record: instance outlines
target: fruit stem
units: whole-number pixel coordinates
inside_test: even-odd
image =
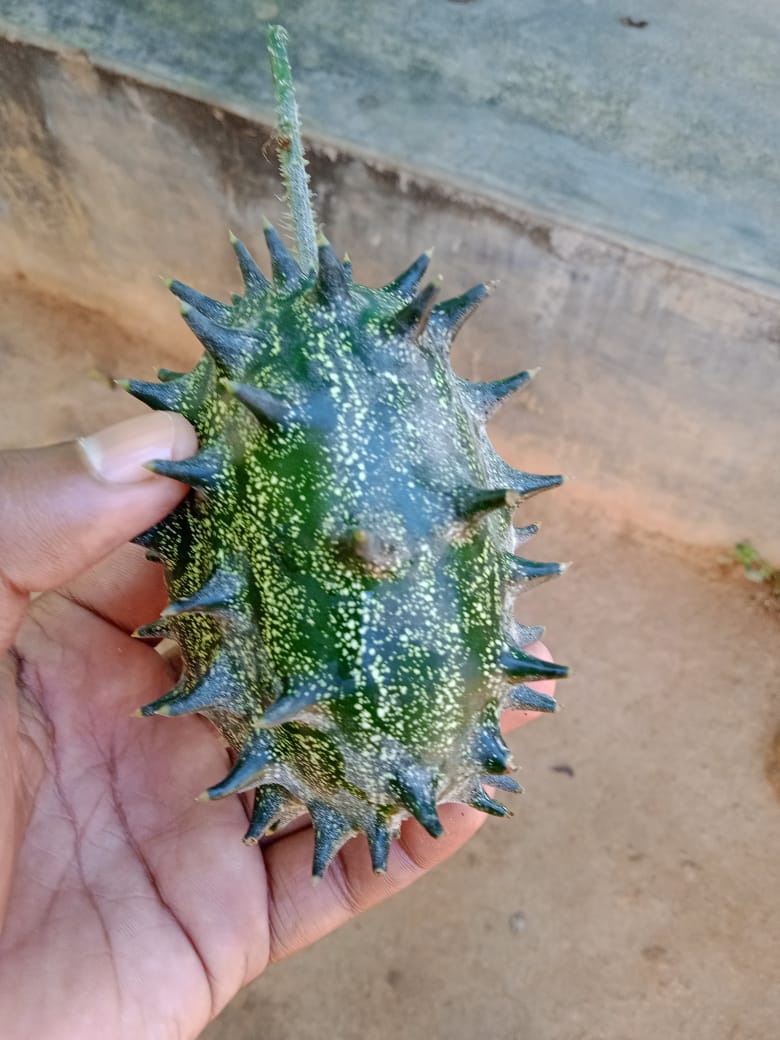
[[[274,86],[277,127],[277,150],[282,177],[293,222],[298,261],[304,273],[318,270],[315,221],[302,143],[299,117],[287,48],[288,34],[282,26],[272,25],[268,31],[268,49]]]

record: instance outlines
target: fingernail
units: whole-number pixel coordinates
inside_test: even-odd
[[[157,459],[178,460],[194,454],[198,449],[197,437],[193,428],[185,418],[177,413],[151,412],[144,415],[120,422],[86,438],[81,438],[78,443],[89,468],[96,477],[110,483],[133,484],[149,480],[163,479],[144,467],[144,463]]]

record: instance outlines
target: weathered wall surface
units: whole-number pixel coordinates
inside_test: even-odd
[[[83,49],[99,62],[267,118],[271,96],[264,55],[267,21],[279,20],[290,30],[300,98],[310,130],[449,179],[455,176],[484,192],[588,226],[659,245],[704,262],[780,284],[780,41],[777,0],[684,0],[644,0],[638,5],[619,0],[366,0],[123,0],[0,0],[0,15],[10,30]],[[624,24],[631,14],[643,29]]]
[[[493,435],[513,461],[543,470],[565,468],[575,479],[568,494],[596,499],[680,540],[725,545],[749,536],[766,554],[780,556],[777,387],[780,376],[780,299],[538,217],[464,192],[365,155],[347,155],[331,144],[314,141],[310,153],[320,215],[337,247],[349,250],[359,276],[369,284],[384,282],[425,247],[436,243],[436,262],[453,294],[483,278],[499,278],[502,287],[463,334],[456,361],[464,375],[488,378],[540,363],[545,369],[530,391],[501,411]],[[219,296],[237,283],[226,227],[257,244],[261,212],[279,218],[278,182],[266,128],[223,110],[98,68],[80,54],[62,55],[20,43],[0,42],[0,275],[22,274],[39,288],[110,315],[137,338],[169,338],[172,348],[191,359],[197,348],[154,275],[173,274]]]

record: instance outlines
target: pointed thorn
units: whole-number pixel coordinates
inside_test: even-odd
[[[464,323],[471,315],[485,298],[492,293],[492,285],[485,283],[481,283],[460,296],[443,301],[435,306],[430,313],[427,329],[429,334],[429,338],[441,340],[445,353]]]
[[[176,515],[177,510],[173,510],[175,511],[167,518],[140,533],[131,540],[133,544],[138,545],[143,548],[159,554],[161,548],[161,544],[164,540]],[[183,505],[176,509],[184,509]]]
[[[171,638],[171,626],[167,625],[161,619],[158,621],[153,621],[147,625],[139,625],[131,635],[133,640],[165,640]]]
[[[474,747],[474,753],[481,768],[490,774],[503,774],[512,768],[512,758],[510,750],[504,741],[497,724],[485,721],[477,731]]]
[[[327,868],[341,847],[350,835],[353,829],[345,816],[337,810],[331,808],[320,802],[313,802],[308,806],[314,830],[315,837],[312,874],[316,878],[322,878]]]
[[[383,287],[382,291],[394,294],[399,297],[405,302],[411,302],[429,265],[430,260],[433,254],[432,248],[422,254],[401,274],[394,280]]]
[[[282,787],[275,785],[269,785],[256,788],[252,814],[249,827],[243,838],[244,843],[248,845],[256,844],[278,817],[287,797],[287,793]]]
[[[273,728],[296,720],[300,714],[310,707],[317,703],[318,695],[312,692],[312,694],[286,695],[282,696],[266,709],[257,724],[265,728]]]
[[[371,832],[366,832],[371,856],[372,868],[375,874],[386,874],[390,845],[390,834],[386,825],[379,821]]]
[[[349,284],[343,266],[330,244],[321,233],[318,237],[318,255],[319,263],[316,286],[317,295],[321,303],[330,306],[345,306],[350,300]]]
[[[296,409],[292,404],[280,396],[258,387],[227,380],[223,380],[223,386],[254,415],[257,420],[266,427],[286,429],[296,421]]]
[[[491,382],[472,382],[465,380],[460,380],[459,385],[465,394],[472,410],[481,421],[487,421],[507,398],[530,381],[531,377],[528,371],[523,371],[507,378]]]
[[[511,531],[511,547],[513,552],[528,541],[539,532],[541,525],[537,523],[533,523],[522,527],[512,526]]]
[[[264,218],[263,228],[269,255],[271,259],[274,285],[289,292],[299,287],[302,277],[301,271],[295,258],[282,240],[275,228]]]
[[[236,256],[247,296],[264,295],[270,286],[270,283],[242,241],[229,231],[229,239]]]
[[[207,802],[212,800],[208,790],[204,790],[204,791],[197,795],[195,799],[196,802]]]
[[[218,567],[204,585],[190,596],[170,603],[162,612],[161,618],[177,616],[183,614],[198,613],[233,617],[247,586],[246,573],[239,563],[233,562],[237,570],[231,570],[230,566]]]
[[[482,783],[510,793],[523,793],[523,788],[511,776],[505,775],[488,775],[481,778]]]
[[[522,649],[536,642],[542,638],[545,630],[543,626],[530,626],[522,625],[511,619],[508,625],[508,642],[517,648]]]
[[[163,710],[167,707],[168,701],[174,691],[160,698],[141,707],[138,711],[142,717],[151,717],[161,715],[166,716],[170,716],[170,711]]]
[[[206,672],[192,686],[187,686],[184,677],[171,693],[148,706],[154,713],[169,716],[184,716],[216,709],[233,714],[240,714],[242,710],[242,694],[236,692],[236,685],[232,675],[228,657],[223,653],[218,653]]]
[[[515,492],[505,488],[490,489],[486,488],[473,488],[465,491],[461,494],[459,503],[456,508],[458,517],[463,520],[478,521],[490,513],[506,507],[514,507],[520,499]]]
[[[399,770],[391,782],[390,787],[401,803],[432,837],[438,837],[444,832],[436,807],[433,778],[428,770],[421,766],[410,765]]]
[[[520,584],[536,585],[556,577],[565,572],[568,565],[555,562],[546,562],[534,561],[510,554],[506,554],[505,559],[509,569],[509,579]]]
[[[220,368],[229,375],[240,371],[256,349],[256,344],[245,334],[237,330],[228,328],[216,323],[196,308],[182,302],[181,313],[190,328]]]
[[[188,486],[196,488],[205,492],[217,486],[224,467],[224,462],[220,453],[213,449],[207,448],[195,455],[181,460],[153,460],[143,464],[151,472],[175,480]]]
[[[188,375],[190,373],[175,371],[162,367],[157,370],[157,378],[162,382],[168,382],[180,379]]]
[[[221,323],[227,320],[231,313],[230,308],[218,301],[176,280],[169,280],[166,284],[170,291],[184,303],[194,307],[211,320]]]
[[[406,335],[415,330],[422,320],[431,301],[442,281],[438,279],[432,282],[406,305],[384,322],[386,328],[389,334]]]
[[[312,684],[311,679],[288,680],[286,690],[264,712],[257,723],[260,727],[271,728],[293,721],[303,712],[317,704],[332,702],[354,694],[356,687],[353,679],[339,680],[334,678],[331,683],[324,687]]]
[[[488,796],[486,792],[481,789],[473,792],[469,803],[472,807],[488,814],[503,817],[514,815],[506,806]]]
[[[510,709],[553,713],[559,711],[559,704],[554,698],[536,691],[525,685],[521,684],[513,687],[508,691],[507,700],[507,705]]]
[[[509,678],[520,678],[526,681],[532,681],[544,679],[566,678],[571,672],[568,667],[534,657],[519,650],[508,648],[500,654],[499,665]]]
[[[208,799],[213,800],[236,794],[255,786],[260,782],[263,772],[272,759],[271,746],[267,732],[252,735],[244,746],[229,774],[219,783],[209,788],[204,793]]]
[[[168,381],[157,383],[130,379],[132,380],[115,380],[116,385],[150,407],[155,410],[174,411],[185,411],[183,406],[187,395],[187,385]]]
[[[567,478],[563,475],[540,475],[527,473],[519,470],[514,470],[505,463],[503,479],[519,493],[523,499],[527,499],[541,492],[561,486]]]

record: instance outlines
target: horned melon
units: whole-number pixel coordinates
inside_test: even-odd
[[[140,638],[176,640],[183,659],[182,677],[169,693],[138,711],[147,717],[201,713],[215,725],[235,755],[232,771],[201,796],[210,800],[255,790],[247,843],[308,810],[315,831],[314,876],[321,876],[343,843],[358,832],[366,835],[374,870],[385,870],[389,847],[403,819],[411,815],[434,837],[442,831],[437,804],[460,801],[497,816],[509,812],[485,787],[516,792],[509,751],[498,726],[504,710],[555,711],[556,701],[527,687],[528,681],[566,675],[566,668],[531,656],[525,649],[541,632],[514,621],[515,593],[561,572],[561,565],[523,559],[514,552],[537,528],[512,526],[513,507],[563,479],[516,471],[499,458],[486,435],[485,423],[503,400],[530,381],[532,371],[487,383],[465,381],[453,372],[448,357],[454,336],[491,289],[485,284],[432,306],[437,280],[420,289],[431,254],[425,253],[382,289],[363,286],[315,228],[283,29],[273,26],[268,36],[279,118],[277,141],[297,241],[294,253],[270,224],[264,226],[272,277],[266,277],[241,241],[231,236],[245,291],[226,305],[174,280],[169,287],[181,302],[181,314],[206,351],[189,374],[160,370],[158,383],[128,380],[124,388],[149,406],[181,413],[197,428],[201,450],[190,459],[150,463],[154,471],[187,484],[192,490],[172,514],[137,539],[163,567],[171,602],[160,618],[138,630]]]

